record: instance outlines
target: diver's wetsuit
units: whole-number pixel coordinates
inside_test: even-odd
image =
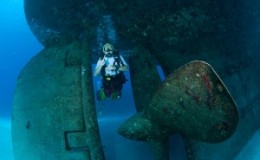
[[[126,79],[123,73],[124,72],[122,72],[118,74],[113,76],[104,76],[102,80],[102,87],[104,90],[106,97],[110,97],[111,96],[114,92],[119,99],[121,95],[121,91],[123,87],[124,82],[125,84]]]
[[[113,100],[115,98],[120,98],[121,96],[121,91],[123,87],[123,85],[126,81],[126,79],[123,71],[115,70],[107,70],[106,67],[110,65],[111,65],[117,68],[120,66],[122,66],[127,65],[123,58],[123,57],[118,54],[113,54],[112,56],[108,57],[105,56],[104,58],[105,64],[102,69],[101,71],[102,79],[102,88],[106,97],[108,97],[112,96]]]

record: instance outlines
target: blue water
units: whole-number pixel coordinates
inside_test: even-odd
[[[0,147],[1,151],[0,158],[2,160],[11,160],[13,159],[11,143],[10,124],[11,112],[12,104],[12,100],[15,87],[16,79],[24,65],[29,61],[31,57],[38,53],[42,48],[42,46],[36,39],[31,32],[26,22],[23,9],[23,0],[1,0],[0,5],[0,18],[1,22],[0,29],[0,98],[0,129],[1,133],[0,140]]]
[[[1,42],[0,49],[0,84],[1,89],[0,92],[1,99],[0,104],[1,108],[0,109],[0,114],[1,118],[10,118],[11,107],[12,103],[12,98],[15,86],[15,82],[17,77],[19,73],[23,67],[29,60],[33,56],[41,50],[42,46],[35,38],[32,34],[26,22],[23,11],[23,0],[1,0],[0,4],[0,17],[1,21],[0,32],[0,44]]]

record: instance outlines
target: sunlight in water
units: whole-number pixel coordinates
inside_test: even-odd
[[[0,132],[1,130],[0,143],[1,153],[5,153],[4,154],[0,154],[0,159],[3,160],[11,160],[15,159],[13,158],[11,136],[11,121],[6,119],[0,119]]]

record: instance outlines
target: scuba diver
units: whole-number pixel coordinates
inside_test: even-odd
[[[98,100],[102,100],[106,98],[106,97],[110,97],[113,99],[120,99],[121,97],[121,91],[123,87],[123,84],[127,81],[123,72],[128,70],[128,66],[123,57],[120,55],[118,50],[114,49],[114,46],[109,43],[106,43],[103,47],[103,55],[98,59],[96,67],[94,71],[94,76],[96,76],[101,73],[102,81],[102,85],[101,89],[97,94]]]

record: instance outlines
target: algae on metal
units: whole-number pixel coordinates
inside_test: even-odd
[[[12,117],[12,135],[15,160],[24,159],[69,159],[73,158],[82,159],[103,159],[104,157],[98,131],[92,88],[92,81],[84,77],[91,77],[91,69],[86,69],[83,73],[83,68],[90,68],[88,63],[82,64],[82,60],[86,55],[87,50],[79,43],[75,43],[77,42],[63,46],[59,46],[45,49],[33,58],[25,67],[19,76],[15,93]]]
[[[18,78],[14,99],[12,118],[12,133],[14,153],[16,159],[56,159],[96,159],[100,160],[104,159],[104,155],[99,133],[95,109],[91,69],[92,65],[92,55],[90,47],[91,39],[94,34],[93,31],[98,22],[99,6],[92,1],[79,0],[63,2],[64,1],[34,0],[24,0],[26,20],[37,39],[43,44],[45,48],[29,62],[22,71]]]
[[[154,57],[150,53],[150,52],[141,46],[136,46],[134,50],[133,50],[129,61],[131,77],[131,81],[133,90],[133,92],[135,103],[136,108],[138,112],[142,112],[149,104],[150,100],[152,97],[154,92],[156,91],[157,87],[161,82],[160,78],[158,73],[157,66],[158,65]],[[149,145],[154,156],[154,160],[168,160],[169,158],[169,142],[168,138],[165,139],[152,142],[149,142]]]
[[[211,66],[202,61],[193,61],[176,70],[173,74],[168,76],[166,80],[159,86],[152,99],[148,107],[141,113],[139,113],[128,120],[119,128],[119,133],[128,138],[136,140],[151,141],[163,139],[175,133],[180,133],[185,136],[191,138],[206,142],[214,143],[221,142],[229,138],[234,132],[238,123],[238,114],[235,102],[220,79]]]
[[[73,41],[84,37],[81,35],[86,34],[90,35],[89,33],[97,27],[99,20],[102,15],[103,11],[103,4],[101,0],[66,0],[66,2],[58,0],[24,0],[24,5],[26,16],[27,23],[28,23],[30,28],[38,40],[45,46],[51,46],[63,43],[73,42]]]
[[[133,88],[135,104],[138,112],[142,111],[149,103],[150,99],[151,99],[153,94],[156,90],[157,87],[161,82],[156,66],[157,64],[155,58],[151,55],[149,51],[144,48],[140,46],[137,46],[132,52],[131,56],[129,59],[130,70],[131,76],[131,81]]]

